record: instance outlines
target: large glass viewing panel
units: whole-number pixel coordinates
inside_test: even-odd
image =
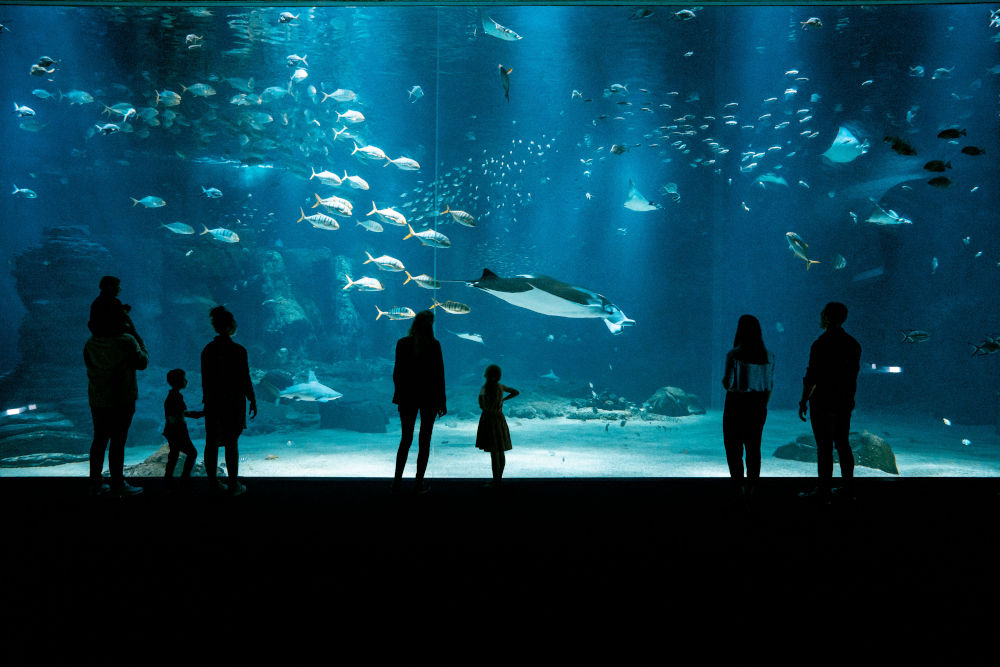
[[[411,313],[432,307],[446,371],[448,414],[435,424],[428,477],[488,477],[490,457],[474,447],[484,369],[493,362],[522,394],[504,406],[512,437],[506,476],[728,476],[722,437],[723,365],[742,313],[756,315],[777,365],[762,448],[764,476],[816,474],[812,430],[796,414],[803,376],[825,302],[841,301],[850,309],[845,328],[863,348],[852,429],[859,476],[991,476],[999,473],[998,366],[1000,16],[993,5],[515,5],[203,6],[172,4],[0,7],[3,175],[0,294],[0,475],[86,475],[92,428],[83,355],[89,308],[104,274],[121,277],[121,296],[149,350],[125,457],[130,466],[158,456],[169,369],[186,370],[188,409],[201,409],[200,351],[213,338],[208,309],[224,303],[238,320],[235,340],[247,348],[260,411],[240,439],[241,476],[391,476],[400,432],[392,385],[394,343],[409,330]],[[282,397],[311,374],[340,397],[326,402]],[[187,420],[201,460],[204,420]]]

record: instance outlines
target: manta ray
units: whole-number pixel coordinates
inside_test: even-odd
[[[620,333],[624,327],[634,325],[634,320],[627,318],[620,308],[601,295],[590,290],[565,283],[545,275],[522,275],[506,278],[502,278],[486,268],[479,279],[467,283],[513,305],[546,315],[575,318],[601,318],[613,335]]]
[[[628,209],[639,212],[652,211],[663,207],[650,201],[637,190],[631,178],[629,181],[629,190],[627,198],[624,205]]]

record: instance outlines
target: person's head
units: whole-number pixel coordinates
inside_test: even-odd
[[[762,331],[759,321],[755,316],[748,314],[744,314],[739,318],[733,346],[736,348],[747,345],[762,344]]]
[[[166,378],[169,386],[174,389],[183,389],[187,384],[185,371],[181,369],[174,369],[169,371],[168,372]]]
[[[490,364],[485,370],[484,377],[488,383],[497,383],[501,378],[501,368],[495,364]]]
[[[821,328],[828,329],[832,327],[841,327],[846,320],[848,312],[847,308],[844,304],[837,302],[828,302],[821,312]]]
[[[120,279],[114,276],[107,275],[102,277],[99,284],[99,288],[102,294],[117,296],[120,292]]]
[[[224,306],[216,306],[210,312],[210,316],[213,328],[219,334],[232,336],[236,330],[236,320],[232,313],[227,310]]]
[[[409,335],[424,338],[434,338],[433,329],[434,315],[432,311],[428,310],[422,310],[416,314],[409,330]]]
[[[766,362],[767,354],[763,339],[762,332],[759,320],[754,315],[744,314],[739,318],[733,346],[739,353],[738,358],[759,363]]]

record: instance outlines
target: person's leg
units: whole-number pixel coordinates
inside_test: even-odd
[[[497,452],[498,464],[498,470],[494,476],[497,483],[501,483],[505,465],[505,452],[501,449]]]
[[[737,484],[741,483],[744,477],[743,464],[743,447],[741,423],[743,416],[740,409],[740,397],[731,392],[727,392],[724,409],[723,420],[723,437],[726,456],[731,478]]]
[[[849,490],[853,485],[853,474],[855,462],[849,440],[851,412],[839,413],[834,416],[831,430],[834,444],[838,453],[841,472],[845,485]],[[832,465],[831,467],[831,478],[832,476]]]
[[[818,490],[821,495],[828,495],[830,490],[833,466],[833,434],[831,428],[831,416],[828,411],[812,408],[810,418],[811,424],[816,444],[817,454]]]
[[[189,437],[188,437],[181,443],[180,452],[185,454],[185,460],[182,471],[181,477],[186,480],[189,479],[197,458],[197,451]]]
[[[112,488],[121,488],[124,483],[124,451],[128,433],[134,414],[134,405],[123,408],[119,408],[115,410],[114,420],[111,437],[108,449],[108,461]]]
[[[747,415],[747,431],[745,443],[746,453],[747,482],[748,488],[751,492],[756,486],[760,476],[761,460],[761,449],[762,433],[767,414],[766,403],[766,396],[760,392],[754,392],[752,395],[754,403],[751,407],[751,413]]]
[[[417,413],[417,408],[405,408],[401,406],[399,409],[401,428],[401,439],[397,453],[396,464],[394,479],[394,484],[398,484],[401,480],[408,456],[409,449],[412,443],[414,429]]]
[[[165,469],[165,478],[169,484],[173,478],[176,465],[179,457],[180,449],[180,445],[175,442],[168,442],[169,448],[168,456]]]
[[[111,429],[109,423],[108,409],[91,407],[94,430],[94,436],[90,452],[90,483],[97,490],[102,482],[105,449],[111,437]]]
[[[420,428],[418,438],[418,453],[416,479],[418,484],[423,480],[428,463],[433,426],[436,418],[436,409],[420,408]]]
[[[229,484],[229,490],[234,491],[239,488],[238,474],[239,466],[238,435],[230,434],[224,442],[225,452],[225,458],[227,469],[227,480]]]
[[[218,444],[207,439],[204,449],[204,462],[207,478],[211,489],[215,489],[218,484],[217,476],[218,456]]]

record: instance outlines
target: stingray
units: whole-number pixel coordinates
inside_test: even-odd
[[[468,285],[482,290],[516,306],[547,315],[574,318],[601,318],[613,335],[620,333],[624,327],[634,325],[635,321],[627,318],[620,308],[601,295],[588,289],[568,284],[544,275],[522,275],[506,278],[502,278],[486,268],[479,280],[469,281]]]
[[[630,178],[628,196],[624,204],[625,207],[631,210],[641,212],[657,210],[663,207],[650,201],[637,190],[632,180]]]
[[[925,179],[925,173],[922,169],[923,158],[899,155],[881,141],[872,146],[867,137],[868,133],[857,123],[849,123],[839,129],[838,138],[824,156],[826,160],[819,173],[811,179],[813,189],[829,194],[829,202],[816,207],[812,211],[813,218],[824,218],[830,215],[829,222],[845,221],[849,211],[869,210],[873,202],[878,204],[889,191],[906,182]],[[833,151],[845,134],[851,136],[847,142],[841,142],[846,152],[833,154],[840,159],[832,160],[826,155]],[[852,152],[855,156],[849,160],[845,160]]]

